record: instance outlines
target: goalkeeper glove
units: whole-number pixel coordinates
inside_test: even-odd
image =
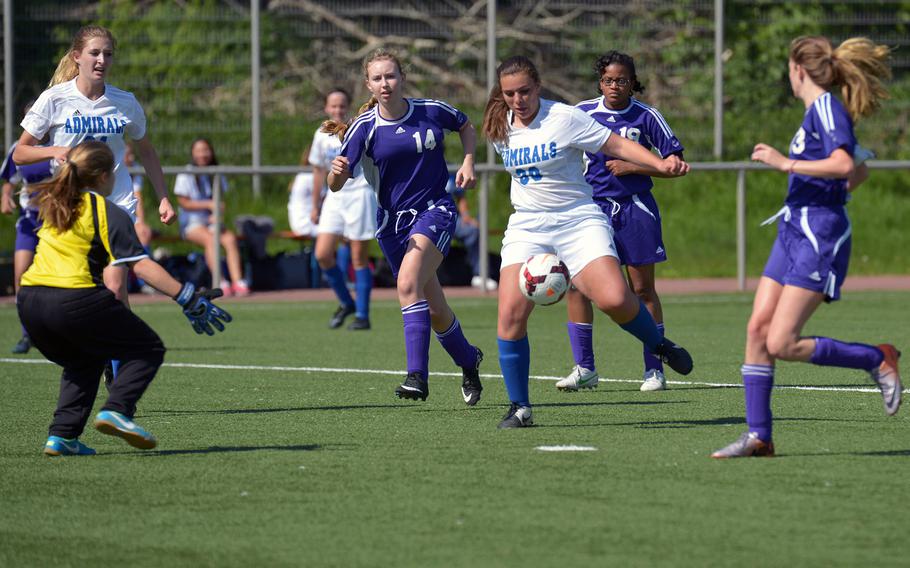
[[[211,300],[221,296],[223,292],[219,289],[207,290],[197,290],[192,283],[186,282],[174,300],[183,308],[184,314],[197,334],[205,333],[210,336],[214,335],[214,330],[224,331],[224,324],[232,321],[232,316],[226,311],[213,304]]]

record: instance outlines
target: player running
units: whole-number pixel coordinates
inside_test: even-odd
[[[402,94],[405,76],[398,58],[392,52],[380,49],[365,58],[363,69],[371,98],[350,125],[328,122],[324,128],[343,140],[340,155],[332,161],[328,181],[331,191],[339,191],[348,180],[361,172],[378,194],[379,205],[377,239],[397,278],[397,289],[403,317],[408,376],[395,392],[401,398],[426,400],[428,393],[428,364],[430,331],[432,327],[441,344],[463,372],[462,394],[466,404],[474,406],[480,398],[482,389],[478,369],[483,357],[481,351],[466,340],[459,322],[447,302],[435,272],[448,252],[457,216],[455,204],[446,191],[448,176],[443,144],[445,134],[453,130],[459,132],[465,156],[456,176],[457,185],[468,189],[474,185],[475,130],[464,113],[438,100],[404,98]]]
[[[594,189],[594,200],[609,218],[620,265],[625,265],[631,289],[642,301],[654,319],[661,334],[664,330],[662,307],[655,288],[654,264],[666,261],[667,257],[662,238],[660,213],[651,190],[653,186],[652,177],[677,177],[652,168],[631,163],[600,152],[585,154],[587,165],[584,178]],[[612,50],[598,59],[594,66],[602,96],[576,105],[602,125],[649,150],[655,149],[663,157],[675,155],[682,159],[683,146],[658,111],[634,98],[631,94],[645,90],[637,78],[633,57]],[[569,321],[567,328],[576,365],[570,374],[555,384],[559,390],[576,391],[581,388],[595,388],[598,383],[593,347],[593,313],[591,302],[572,286],[567,295]],[[643,346],[644,374],[640,391],[655,391],[667,388],[661,358]]]
[[[337,192],[333,191],[321,199],[324,183],[334,158],[338,156],[342,143],[338,137],[319,130],[314,135],[308,160],[314,167],[313,182],[313,218],[318,220],[317,237],[315,251],[318,263],[340,303],[329,324],[330,328],[339,328],[348,316],[355,314],[355,320],[348,326],[349,330],[370,330],[369,305],[373,276],[368,263],[369,241],[375,238],[377,202],[375,193],[363,174],[362,169]],[[335,89],[325,97],[325,112],[333,122],[340,124],[345,123],[351,102],[348,93],[341,89]],[[336,262],[336,248],[342,237],[350,242],[352,264],[354,268],[356,300],[351,295],[347,287],[345,276]]]
[[[220,295],[220,291],[197,292],[191,283],[181,285],[147,255],[137,237],[130,216],[103,197],[109,196],[116,183],[116,162],[110,147],[99,141],[86,141],[69,150],[67,161],[59,167],[53,179],[35,186],[42,227],[34,262],[24,275],[18,297],[18,313],[34,344],[45,357],[63,367],[59,399],[44,451],[47,455],[92,455],[96,452],[79,441],[93,405],[105,362],[116,356],[121,360],[120,372],[93,424],[100,432],[120,437],[132,446],[143,449],[155,448],[156,438],[132,421],[136,405],[163,361],[165,349],[158,335],[103,286],[102,270],[109,264],[130,265],[149,285],[176,299],[196,332],[214,334],[214,329],[221,330],[232,317],[209,302]]]
[[[607,218],[592,198],[592,187],[584,179],[582,152],[600,152],[671,175],[684,175],[689,166],[676,155],[660,159],[640,145],[612,133],[580,109],[540,98],[540,79],[536,67],[526,57],[514,56],[503,61],[497,69],[497,83],[492,90],[485,110],[483,130],[502,158],[505,168],[512,175],[511,200],[514,208],[503,240],[501,282],[515,283],[522,263],[532,255],[547,253],[558,254],[568,267],[574,285],[600,309],[659,356],[677,372],[687,375],[692,369],[692,359],[685,350],[662,336],[649,312],[629,288],[623,276]],[[527,322],[534,304],[523,295],[518,285],[511,284],[499,287],[498,328],[499,359],[511,405],[499,428],[518,428],[532,425],[529,385],[530,350],[527,335]]]
[[[806,114],[790,145],[788,158],[764,143],[756,144],[751,158],[788,173],[788,194],[783,208],[767,222],[780,218],[777,236],[757,289],[748,326],[744,365],[742,369],[748,430],[733,443],[712,453],[713,458],[773,457],[771,398],[775,360],[810,362],[817,365],[866,370],[881,389],[886,413],[893,416],[900,408],[902,387],[898,371],[899,353],[892,344],[871,345],[845,342],[826,337],[802,337],[802,329],[821,303],[837,301],[848,267],[851,245],[851,225],[844,206],[865,167],[855,168],[854,121],[875,111],[887,93],[882,81],[890,77],[889,49],[863,38],[847,39],[835,50],[826,37],[800,37],[791,42],[789,54],[789,80],[794,95],[806,106]],[[844,104],[832,95],[828,90],[840,85]]]

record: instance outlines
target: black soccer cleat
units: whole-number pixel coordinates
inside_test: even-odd
[[[682,375],[688,375],[693,369],[693,361],[691,355],[686,350],[665,337],[655,348],[653,352],[660,357],[661,361],[676,372]]]
[[[30,349],[32,345],[29,336],[24,335],[10,351],[14,354],[26,354]]]
[[[532,412],[530,406],[523,406],[513,402],[500,424],[498,425],[498,429],[506,429],[521,428],[533,426]]]
[[[348,330],[367,330],[371,329],[370,319],[366,318],[357,318],[355,317],[354,321],[350,323],[347,327]]]
[[[462,367],[463,374],[462,393],[464,401],[468,406],[475,406],[481,397],[481,393],[483,389],[479,375],[479,367],[483,359],[483,353],[479,348],[475,347],[477,358],[474,367]]]
[[[399,398],[414,400],[426,400],[429,394],[428,382],[424,380],[420,373],[415,372],[408,374],[404,382],[396,388],[395,393]]]
[[[330,320],[329,325],[329,329],[336,329],[342,326],[346,318],[356,312],[355,306],[340,305],[335,312]]]

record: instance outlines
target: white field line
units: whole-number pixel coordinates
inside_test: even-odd
[[[291,366],[237,365],[182,363],[164,363],[163,367],[249,371],[301,372],[306,373],[334,373],[388,375],[403,376],[407,372],[400,370]],[[809,391],[879,393],[878,388],[866,387],[822,387],[798,385],[775,385],[774,389]],[[723,383],[717,382],[668,380],[667,383],[673,385],[702,386],[721,388],[742,388],[742,383]],[[45,359],[30,359],[0,358],[0,363],[21,364],[53,364]],[[599,381],[618,383],[630,383],[637,384],[642,381],[635,379],[611,379],[602,377]],[[532,375],[530,379],[550,381],[558,381],[565,377],[538,375]],[[461,373],[443,372],[430,372],[434,376],[461,377]],[[502,379],[502,375],[494,374],[482,374],[482,378],[495,379]],[[910,393],[910,387],[902,391]]]

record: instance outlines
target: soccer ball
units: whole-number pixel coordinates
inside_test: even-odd
[[[519,274],[519,288],[528,299],[539,305],[551,305],[560,301],[568,289],[570,281],[570,276],[567,266],[556,256],[552,254],[540,254],[531,257],[522,265]]]

